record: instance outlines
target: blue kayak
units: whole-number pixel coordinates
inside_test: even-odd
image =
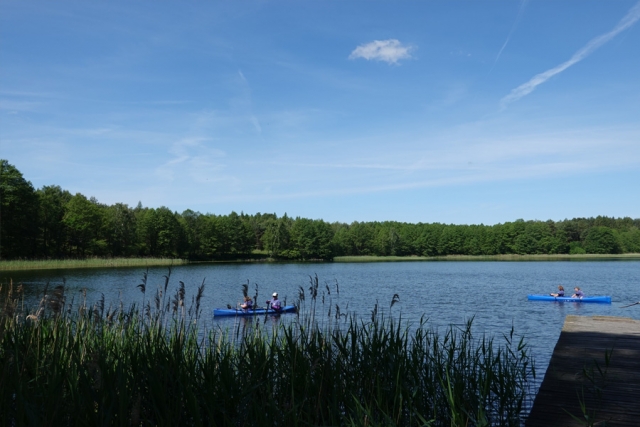
[[[269,309],[263,308],[257,308],[248,310],[238,309],[213,309],[213,316],[240,316],[269,315],[276,315],[284,313],[294,313],[298,310],[295,305],[288,305],[290,306],[285,306],[280,310]]]
[[[556,297],[548,295],[528,295],[528,300],[545,301],[568,302],[578,302],[605,303],[611,304],[611,296],[585,296],[581,298],[567,297]]]

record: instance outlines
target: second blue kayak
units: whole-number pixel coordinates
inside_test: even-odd
[[[568,302],[579,302],[606,303],[611,303],[611,296],[586,296],[581,298],[567,297],[555,297],[548,295],[528,295],[528,300],[545,301]]]

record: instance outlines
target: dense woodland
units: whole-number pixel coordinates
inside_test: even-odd
[[[640,219],[603,217],[566,219],[561,221],[526,221],[521,219],[497,225],[461,225],[434,223],[371,222],[329,223],[322,220],[257,213],[253,215],[232,212],[227,215],[205,214],[188,210],[181,213],[173,212],[168,207],[148,208],[139,203],[135,208],[121,203],[107,205],[78,193],[74,195],[56,185],[35,189],[8,160],[0,160],[0,259],[53,259],[99,257],[175,257],[197,260],[216,260],[264,257],[298,260],[320,259],[325,260],[344,255],[417,256],[523,254],[608,254],[640,252]]]

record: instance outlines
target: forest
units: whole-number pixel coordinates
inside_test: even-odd
[[[532,254],[605,254],[640,253],[640,219],[606,217],[565,219],[560,221],[518,220],[494,225],[461,225],[437,223],[408,223],[392,221],[343,223],[266,213],[246,214],[233,212],[223,215],[186,210],[180,214],[166,207],[152,208],[143,206],[140,202],[134,207],[121,203],[107,205],[79,193],[73,194],[55,185],[35,189],[19,170],[5,160],[0,159],[0,259],[79,259],[91,257],[162,257],[195,260],[218,260],[264,258],[288,260],[330,260],[338,256],[374,255],[381,256],[418,256]]]

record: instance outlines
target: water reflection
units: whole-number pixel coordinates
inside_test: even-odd
[[[247,330],[265,325],[272,326],[277,326],[281,320],[282,315],[268,314],[263,315],[243,316],[237,317],[237,321],[242,328],[243,332]]]

